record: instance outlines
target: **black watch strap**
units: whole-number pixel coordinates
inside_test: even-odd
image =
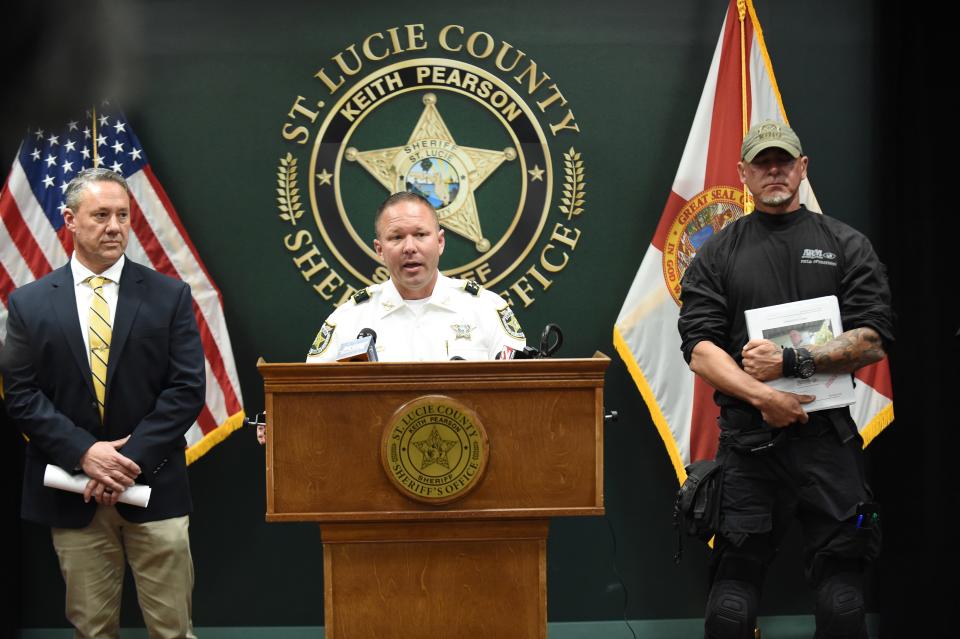
[[[782,377],[795,377],[795,369],[796,353],[794,348],[782,348]]]

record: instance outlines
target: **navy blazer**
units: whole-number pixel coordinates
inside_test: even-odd
[[[126,259],[121,275],[108,364],[104,417],[101,423],[79,320],[70,264],[14,291],[8,299],[7,339],[0,354],[7,412],[28,438],[23,486],[22,517],[56,527],[77,528],[89,525],[97,506],[94,500],[84,504],[82,496],[42,486],[43,472],[48,462],[79,473],[80,458],[96,440],[114,440],[131,436],[120,452],[141,466],[139,482],[153,487],[148,508],[117,504],[117,511],[129,521],[144,522],[184,515],[192,509],[185,459],[185,434],[202,409],[205,399],[205,372],[203,352],[188,285]]]

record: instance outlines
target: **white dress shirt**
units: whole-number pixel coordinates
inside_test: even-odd
[[[126,256],[121,256],[117,261],[103,272],[99,274],[94,273],[78,261],[74,254],[70,261],[78,313],[78,318],[85,347],[85,352],[89,355],[90,349],[88,319],[90,306],[93,295],[93,289],[84,281],[91,276],[98,276],[107,278],[111,281],[103,285],[103,294],[109,308],[109,322],[113,328],[116,312],[120,278]]]

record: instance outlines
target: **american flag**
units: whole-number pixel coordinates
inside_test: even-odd
[[[205,408],[187,434],[187,460],[191,463],[243,424],[242,399],[220,294],[183,227],[178,216],[150,166],[142,146],[122,113],[109,110],[92,110],[58,130],[29,129],[0,194],[0,345],[6,336],[7,298],[15,288],[34,280],[65,264],[72,253],[72,237],[65,227],[62,215],[66,185],[80,170],[93,167],[105,167],[123,175],[131,190],[131,230],[125,255],[132,260],[190,284],[194,310],[204,348],[207,380]]]

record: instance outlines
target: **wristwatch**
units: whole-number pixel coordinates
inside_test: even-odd
[[[816,370],[816,365],[812,355],[806,348],[796,348],[794,355],[794,376],[805,380],[815,374]]]
[[[804,379],[811,377],[816,371],[816,367],[815,362],[811,354],[807,349],[801,348],[784,348],[782,353],[783,369],[782,373],[784,377],[794,377]]]

